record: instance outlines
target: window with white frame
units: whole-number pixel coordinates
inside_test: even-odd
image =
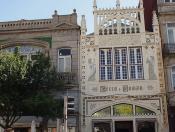
[[[100,49],[100,80],[112,80],[113,73],[112,60],[112,49]]]
[[[130,67],[129,65],[130,69],[129,67],[130,71],[130,79],[143,79],[143,70],[142,57],[142,53],[141,48],[129,48],[130,56],[129,54],[130,58],[129,56],[130,60],[130,65],[129,63]]]
[[[175,23],[167,23],[167,33],[168,43],[171,44],[175,44]]]
[[[169,3],[174,2],[175,2],[175,0],[165,0],[163,1],[168,3],[169,1]]]
[[[175,66],[173,66],[172,69],[171,73],[172,85],[173,90],[175,90]]]
[[[62,49],[58,49],[58,66],[57,64],[58,68],[58,72],[71,72],[71,49],[69,48],[60,48]]]
[[[126,80],[130,79],[132,80],[143,79],[143,69],[142,56],[142,52],[141,47],[135,47],[133,48],[117,48],[111,49],[113,48],[104,49],[100,49],[100,80]],[[128,60],[129,57],[129,62]]]
[[[115,48],[115,79],[118,80],[126,80],[128,79],[128,75],[127,60],[127,49],[125,48]]]

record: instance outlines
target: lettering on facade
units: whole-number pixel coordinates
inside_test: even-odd
[[[143,87],[139,85],[137,86],[132,86],[125,85],[121,86],[113,86],[115,87],[111,86],[112,87],[108,86],[100,86],[100,92],[123,92],[138,91],[142,91],[143,89]]]

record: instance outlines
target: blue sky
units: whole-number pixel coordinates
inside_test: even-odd
[[[86,17],[87,23],[88,33],[93,32],[93,10],[92,6],[93,4],[93,0],[1,0],[0,7],[0,21],[10,21],[24,19],[44,19],[51,18],[54,11],[55,10],[57,10],[60,15],[68,14],[72,13],[74,8],[77,10],[78,18],[78,22],[80,25],[81,15],[85,15]],[[116,0],[97,0],[97,4],[98,8],[115,7],[115,4]],[[138,4],[138,0],[120,0],[121,2],[121,6],[135,6]]]

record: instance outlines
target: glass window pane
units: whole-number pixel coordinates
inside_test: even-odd
[[[107,74],[108,78],[106,79],[111,80],[112,80],[112,67],[107,67]]]
[[[100,78],[101,80],[105,80],[105,67],[100,67]]]
[[[129,104],[116,104],[118,105],[114,105],[113,108],[113,115],[118,116],[126,116],[133,115],[133,106]]]
[[[59,49],[59,56],[64,56],[71,55],[71,49]]]
[[[173,29],[168,29],[168,39],[170,44],[171,44],[175,42],[174,39],[174,34]]]
[[[136,108],[136,115],[155,115],[155,112],[152,111],[142,107],[138,106],[134,107]]]
[[[172,72],[175,72],[175,66],[172,67]]]
[[[64,72],[64,58],[59,58],[59,63],[58,61],[59,65],[59,72]]]
[[[105,65],[105,54],[104,50],[100,50],[100,65]]]
[[[141,48],[137,48],[139,49],[136,49],[137,60],[137,64],[141,64],[142,63],[142,59]]]
[[[111,107],[106,107],[108,108],[105,108],[99,111],[94,113],[92,116],[95,117],[100,117],[111,116]]]
[[[115,64],[121,64],[120,61],[120,51],[121,50],[117,49],[115,51]]]
[[[121,78],[120,70],[121,66],[116,66],[115,73],[116,71],[115,75],[115,79],[116,79],[120,80]]]
[[[126,49],[122,49],[122,64],[127,64],[127,56]]]
[[[65,71],[63,72],[71,72],[71,56],[67,56],[63,59],[65,59]]]
[[[174,91],[175,89],[175,73],[173,73],[172,76],[172,84]]]
[[[128,74],[127,76],[128,73],[127,70],[127,66],[122,66],[122,72],[123,78],[121,79],[127,79]]]
[[[138,79],[142,79],[143,77],[143,67],[141,66],[137,66],[137,69]]]
[[[111,49],[108,49],[107,52],[107,65],[111,65],[112,63],[112,53]]]
[[[132,47],[130,50],[130,64],[135,64],[135,60],[134,49]]]
[[[135,66],[131,66],[130,69],[130,73],[131,79],[136,79],[136,70]]]

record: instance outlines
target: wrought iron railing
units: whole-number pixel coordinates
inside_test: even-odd
[[[76,73],[68,72],[60,72],[62,73],[58,73],[58,77],[60,81],[62,81],[66,84],[77,84],[78,82],[77,74]]]
[[[167,52],[168,54],[171,53],[175,53],[175,43],[165,43],[163,47],[163,51],[165,54],[165,56]]]

